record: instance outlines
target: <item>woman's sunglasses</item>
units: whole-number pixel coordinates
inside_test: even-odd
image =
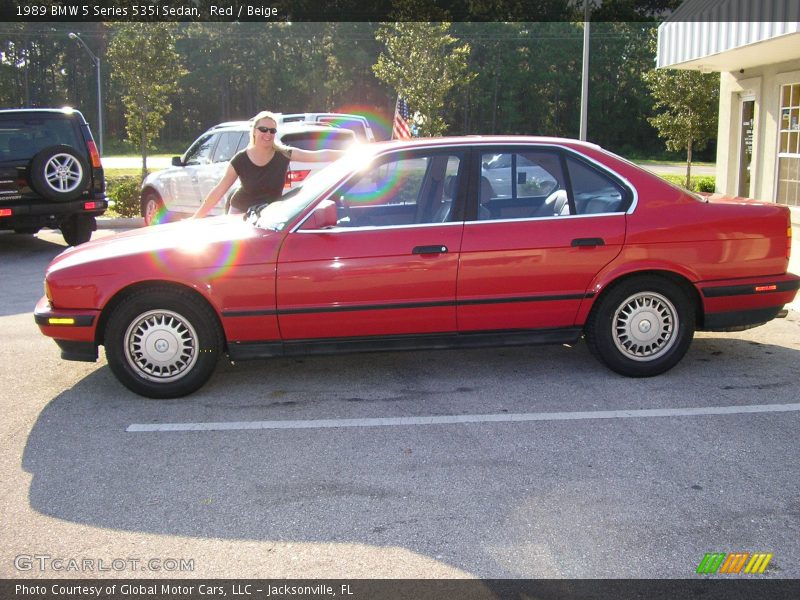
[[[255,128],[262,133],[266,133],[268,132],[272,134],[276,134],[278,130],[275,128],[263,126],[259,126]]]

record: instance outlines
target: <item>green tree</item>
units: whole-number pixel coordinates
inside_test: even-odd
[[[658,129],[659,136],[665,139],[667,148],[673,151],[686,151],[687,162],[686,179],[686,188],[691,186],[691,168],[693,151],[703,149],[716,134],[719,87],[719,74],[704,74],[699,71],[683,70],[654,69],[644,73],[643,77],[655,101],[654,108],[659,114],[647,120]],[[651,40],[651,46],[655,48],[655,33]]]
[[[108,55],[112,68],[112,79],[120,85],[125,114],[128,139],[138,147],[142,157],[142,177],[146,177],[148,145],[157,138],[164,125],[164,117],[171,111],[170,96],[177,91],[179,80],[185,73],[175,49],[175,25],[170,23],[121,23],[114,26],[114,37],[109,48]]]
[[[440,136],[448,127],[441,115],[448,92],[455,87],[466,85],[475,77],[466,69],[470,49],[468,44],[457,45],[457,39],[449,34],[450,22],[397,22],[384,25],[377,30],[376,38],[385,45],[385,52],[381,53],[373,69],[377,78],[389,85],[408,102],[412,110],[421,115],[419,126],[420,136]]]

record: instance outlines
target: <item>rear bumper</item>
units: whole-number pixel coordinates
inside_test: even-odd
[[[0,217],[0,229],[14,229],[26,227],[47,227],[58,228],[61,220],[67,216],[73,215],[100,216],[105,213],[108,206],[108,199],[104,196],[95,200],[81,199],[65,202],[25,202],[24,199],[16,203],[12,202],[4,202],[0,207],[5,210],[11,210],[11,215]],[[87,203],[93,204],[93,208],[86,209]]]
[[[763,324],[781,315],[783,307],[794,300],[800,285],[800,277],[788,273],[782,276],[707,282],[702,282],[697,285],[700,292],[704,311],[704,316],[698,329],[712,331],[728,331],[745,329]]]
[[[61,357],[66,360],[86,361],[93,362],[98,359],[98,346],[95,340],[96,329],[100,311],[84,310],[58,310],[51,307],[46,297],[41,297],[34,310],[34,318],[42,333],[48,337],[52,337],[61,349]]]

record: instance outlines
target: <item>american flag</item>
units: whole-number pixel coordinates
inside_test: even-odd
[[[409,108],[407,103],[402,97],[398,96],[394,115],[392,131],[392,139],[407,140],[411,139],[411,134],[408,123],[409,115]]]

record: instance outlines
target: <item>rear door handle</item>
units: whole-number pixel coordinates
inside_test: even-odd
[[[589,247],[602,246],[605,244],[603,238],[577,238],[572,240],[571,245],[573,247]]]
[[[418,246],[413,248],[412,254],[442,254],[448,252],[448,248],[443,245],[431,245],[427,246]]]

